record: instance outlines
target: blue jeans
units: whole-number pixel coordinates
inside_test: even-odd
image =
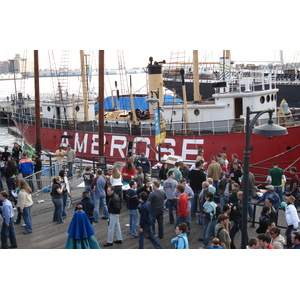
[[[229,196],[222,195],[220,198],[220,207],[222,211],[223,209],[224,204],[228,204],[229,198]]]
[[[54,164],[54,175],[57,176],[59,175],[59,172],[62,168],[62,163],[57,161],[55,161]]]
[[[68,192],[66,191],[62,193],[62,195],[63,209],[62,216],[65,217],[67,216],[65,211],[66,203],[67,205]]]
[[[105,196],[101,196],[98,194],[94,194],[94,221],[98,223],[100,219],[99,208],[101,202],[102,207],[102,211],[105,218],[109,219],[109,215],[107,206],[106,202],[106,198]]]
[[[113,243],[113,240],[114,232],[116,232],[116,238],[119,242],[120,241],[122,240],[122,236],[121,229],[119,221],[119,214],[110,214],[110,218],[109,222],[108,231],[107,243]]]
[[[202,225],[204,220],[203,215],[203,206],[205,202],[205,200],[201,200],[199,203],[199,211],[200,211],[198,223],[200,225]]]
[[[11,195],[11,191],[15,190],[15,186],[14,179],[16,178],[11,177],[9,178],[7,178],[6,181],[8,190],[10,195]]]
[[[67,166],[68,170],[67,175],[68,178],[73,176],[73,162],[67,162]]]
[[[90,199],[93,203],[94,199],[94,194],[91,189],[91,185],[85,185],[85,190],[83,191],[88,192],[89,192]]]
[[[174,219],[173,208],[175,208],[176,212],[175,216],[177,216],[177,210],[178,200],[176,199],[168,199],[166,205],[168,209],[169,213],[169,220],[172,225],[174,223]]]
[[[150,240],[153,245],[156,249],[162,249],[162,247],[160,243],[158,241],[154,235],[152,231],[152,226],[145,225],[142,232],[139,233],[138,241],[139,245],[139,249],[144,249],[144,236],[148,234]]]
[[[15,235],[14,226],[14,219],[13,216],[10,220],[9,226],[6,226],[3,220],[1,231],[1,244],[2,248],[8,248],[7,240],[9,237],[11,245],[13,248],[17,248],[17,243]]]
[[[278,195],[281,203],[283,200],[283,190],[282,186],[274,186],[274,190]]]
[[[210,238],[212,235],[214,231],[215,227],[217,223],[217,219],[213,220],[209,220],[206,227],[204,238],[203,244],[203,248],[207,248],[209,245]],[[207,219],[209,219],[208,217]]]
[[[130,219],[129,220],[130,228],[130,232],[132,237],[137,237],[137,232],[138,218],[139,214],[138,209],[134,209],[136,210],[129,210],[129,215]]]
[[[176,226],[179,224],[184,222],[185,223],[186,223],[188,228],[188,232],[190,232],[191,228],[190,223],[190,219],[189,215],[184,217],[179,217],[177,214],[177,219]]]
[[[28,232],[32,232],[32,224],[31,211],[32,205],[28,207],[24,207],[23,212],[23,217],[24,221],[26,224],[25,231]]]
[[[202,190],[193,190],[194,196],[191,200],[191,214],[193,215],[197,212],[198,202],[198,198],[201,191]]]
[[[153,222],[152,229],[154,236],[155,234],[155,223],[157,219],[158,227],[158,234],[160,238],[162,238],[164,234],[163,219],[163,211],[159,210],[152,210],[152,218]]]
[[[53,218],[53,222],[63,223],[62,213],[63,211],[63,203],[62,198],[58,199],[53,199],[52,197],[52,201],[54,205],[54,211]]]

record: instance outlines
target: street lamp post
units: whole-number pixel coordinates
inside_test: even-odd
[[[248,207],[249,185],[249,176],[250,154],[250,138],[252,133],[268,136],[284,135],[288,134],[286,128],[280,126],[273,123],[272,115],[275,110],[271,109],[260,111],[251,111],[249,106],[246,109],[246,131],[245,140],[244,157],[243,180],[243,194],[242,217],[242,229],[241,248],[246,250],[247,242],[247,223]],[[265,113],[269,113],[269,118],[268,123],[260,126],[254,127],[259,117]],[[255,114],[254,118],[250,121],[250,114]]]

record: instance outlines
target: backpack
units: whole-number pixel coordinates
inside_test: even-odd
[[[213,216],[212,219],[212,220],[216,220],[221,213],[222,213],[221,208],[217,205]]]
[[[182,237],[178,237],[181,238],[184,242],[184,248],[182,249],[187,249],[186,246],[186,240]],[[178,246],[177,247],[178,243],[178,240],[176,244],[176,250]]]
[[[223,230],[221,229],[225,229],[226,228],[220,227],[217,232],[215,236],[215,230],[214,233],[214,238],[218,238],[219,233]]]

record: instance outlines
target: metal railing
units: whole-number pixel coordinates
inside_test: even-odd
[[[237,132],[244,132],[245,130],[244,119],[228,119],[226,120],[222,120],[203,122],[192,122],[188,123],[182,122],[171,122],[167,119],[165,123],[167,134],[178,135],[197,135],[220,134],[225,134]],[[155,132],[155,127],[154,122],[142,122],[134,132],[130,122],[121,120],[119,121],[105,121],[104,128],[105,133],[115,134],[134,135],[153,136]],[[98,132],[99,128],[98,127],[97,121],[91,121],[87,123],[77,123],[73,120],[54,119],[44,118],[41,121],[41,126],[43,127],[61,130],[83,130],[86,132]],[[35,118],[32,109],[24,109],[18,110],[13,113],[13,117],[16,121],[34,126],[35,124]],[[286,126],[293,126],[299,124],[300,115],[296,115],[292,118],[278,117],[273,118],[274,123]],[[268,119],[259,119],[258,123],[259,125],[268,123]]]

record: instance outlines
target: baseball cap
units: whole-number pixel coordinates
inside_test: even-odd
[[[222,221],[229,219],[229,216],[228,216],[224,214],[220,214],[218,217],[218,223],[220,223]]]
[[[273,185],[270,185],[266,186],[266,189],[270,189],[270,190],[274,191],[274,186]]]

